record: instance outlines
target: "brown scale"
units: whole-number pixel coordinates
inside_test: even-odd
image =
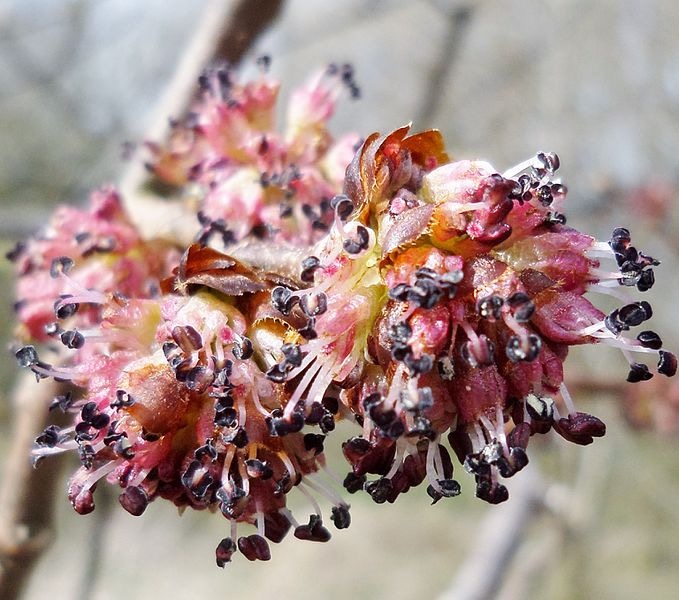
[[[190,392],[182,383],[178,382],[174,373],[169,365],[153,363],[146,365],[135,371],[124,371],[119,381],[119,388],[125,390],[134,400],[134,404],[123,409],[137,420],[144,430],[158,435],[162,435],[184,427],[189,406],[196,401],[203,403],[200,397]]]

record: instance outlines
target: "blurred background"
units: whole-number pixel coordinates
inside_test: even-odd
[[[216,514],[186,513],[179,519],[170,503],[153,503],[140,519],[118,508],[115,491],[99,487],[96,512],[82,518],[73,512],[65,495],[67,468],[57,485],[53,543],[42,557],[23,595],[27,599],[192,598],[220,595],[247,598],[437,598],[675,598],[679,583],[679,458],[677,389],[659,381],[625,387],[625,361],[610,348],[574,350],[566,368],[578,407],[602,418],[609,425],[606,437],[583,449],[553,437],[532,443],[531,466],[510,482],[510,493],[524,505],[491,507],[473,498],[473,481],[458,468],[463,496],[430,507],[424,489],[412,491],[392,505],[374,506],[367,495],[352,495],[352,526],[323,546],[286,539],[266,565],[238,559],[223,571],[214,566],[214,546],[228,534],[228,523]],[[655,307],[652,328],[660,332],[668,348],[679,351],[679,321],[675,315],[679,290],[679,204],[679,4],[672,0],[345,0],[341,1],[286,0],[242,60],[247,72],[261,53],[273,56],[272,73],[283,82],[283,94],[326,62],[352,62],[362,91],[360,101],[342,101],[333,124],[335,131],[386,131],[412,121],[415,130],[433,126],[442,130],[452,156],[487,159],[501,171],[543,150],[558,152],[568,190],[568,223],[606,240],[615,226],[630,226],[635,244],[663,260],[654,289],[646,295]],[[209,9],[228,0],[0,0],[0,235],[3,252],[42,224],[59,202],[83,203],[91,187],[119,180],[128,165],[123,158],[125,143],[142,141],[151,121],[177,115],[157,115],[157,104]],[[0,364],[0,457],[12,439],[14,360],[8,355]],[[11,339],[12,266],[3,261],[0,270],[0,334],[5,348]],[[480,580],[497,578],[483,596],[463,595]],[[329,460],[341,475],[347,471],[339,452]],[[510,548],[500,565],[492,560],[508,539]],[[266,1],[251,0],[249,10],[257,12]]]

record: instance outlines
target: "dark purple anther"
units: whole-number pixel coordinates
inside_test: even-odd
[[[229,562],[230,562],[233,555],[236,551],[236,545],[231,538],[223,538],[216,549],[216,562],[217,566],[222,568]]]
[[[238,548],[240,551],[248,560],[253,561],[257,560],[266,561],[270,560],[271,556],[269,547],[267,541],[261,536],[256,534],[245,537],[245,536],[238,538]]]
[[[129,486],[120,494],[119,501],[122,507],[128,512],[134,516],[141,516],[147,507],[149,502],[149,499],[145,491],[140,486]]]

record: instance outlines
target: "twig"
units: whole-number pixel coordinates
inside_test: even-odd
[[[14,420],[14,433],[4,467],[4,475],[0,491],[0,598],[7,600],[18,598],[35,562],[50,541],[55,485],[59,478],[60,463],[54,463],[48,468],[34,469],[31,464],[30,451],[35,438],[46,422],[48,399],[58,394],[59,384],[46,380],[37,387],[33,375],[26,373],[19,379],[13,398]]]
[[[538,510],[544,508],[541,498],[544,494],[544,485],[539,478],[536,465],[532,466],[516,476],[512,483],[510,500],[504,504],[496,507],[491,507],[468,557],[458,571],[455,579],[450,587],[440,596],[438,600],[488,600],[492,598],[500,585],[525,534],[528,524]]]
[[[423,96],[424,99],[416,119],[416,123],[423,127],[429,126],[431,117],[437,113],[442,99],[445,97],[444,91],[452,71],[451,65],[455,62],[460,50],[462,38],[472,17],[473,11],[472,3],[456,7],[448,15],[448,25],[445,42],[433,67],[427,82]]]

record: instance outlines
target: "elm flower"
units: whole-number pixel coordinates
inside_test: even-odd
[[[307,320],[300,333],[308,340],[299,347],[300,366],[289,372],[277,366],[274,375],[287,379],[302,376],[293,398],[314,403],[333,382],[344,388],[339,397],[362,427],[362,433],[342,446],[353,470],[344,482],[350,493],[364,487],[376,502],[393,501],[399,494],[427,479],[433,501],[460,493],[444,437],[466,470],[475,476],[477,495],[493,504],[507,499],[509,493],[501,481],[526,466],[529,437],[553,429],[568,441],[586,445],[606,432],[600,419],[577,410],[563,381],[563,362],[571,345],[603,343],[620,348],[630,364],[628,382],[650,379],[652,372],[637,356],[656,355],[658,372],[671,377],[676,371],[676,359],[652,330],[641,331],[634,339],[623,334],[652,317],[650,303],[632,299],[627,290],[633,287],[644,293],[652,286],[658,261],[633,248],[627,229],[617,228],[607,244],[567,227],[561,211],[567,189],[554,177],[559,165],[557,155],[544,153],[502,174],[482,161],[448,161],[436,131],[407,137],[407,127],[386,135],[369,137],[347,171],[344,194],[333,199],[337,216],[329,235],[301,265],[302,290],[277,288],[272,295],[276,308],[284,315],[299,306]],[[623,306],[605,315],[585,293],[608,293],[621,300]],[[365,340],[363,354],[355,348]]]
[[[215,233],[220,233],[224,246],[240,241],[249,235],[306,244],[318,240],[327,230],[332,215],[327,201],[342,189],[344,171],[353,154],[358,139],[357,135],[346,135],[335,142],[326,127],[343,88],[347,88],[353,98],[359,95],[351,67],[331,65],[315,75],[303,86],[292,93],[287,112],[287,128],[282,134],[275,130],[275,114],[280,85],[267,76],[268,59],[264,58],[259,79],[242,84],[230,67],[209,68],[199,79],[201,93],[185,120],[173,123],[172,133],[167,146],[149,145],[154,157],[150,167],[161,180],[178,187],[190,183],[188,196],[197,196],[200,222],[203,228],[198,241],[205,242]]]
[[[268,379],[261,368],[280,358],[278,348],[287,335],[280,323],[262,317],[251,322],[237,306],[237,294],[227,299],[209,285],[197,283],[199,277],[229,258],[210,249],[194,246],[188,251],[174,277],[161,285],[181,291],[191,285],[191,294],[170,293],[154,298],[128,298],[94,291],[65,299],[70,305],[97,305],[101,320],[87,331],[61,333],[61,342],[74,351],[67,366],[53,366],[41,360],[35,346],[24,346],[15,353],[19,364],[32,370],[38,379],[49,377],[72,383],[76,391],[56,398],[52,406],[74,414],[74,425],[61,429],[51,425],[36,439],[35,460],[66,450],[77,450],[82,464],[69,482],[69,497],[76,511],[84,515],[94,509],[93,490],[101,479],[121,487],[120,504],[133,515],[142,515],[149,502],[161,496],[182,508],[219,510],[230,522],[230,534],[217,547],[217,563],[223,566],[237,549],[251,560],[269,560],[268,541],[279,542],[293,526],[296,538],[326,542],[330,537],[316,495],[331,499],[331,518],[338,529],[350,525],[348,507],[319,472],[324,471],[323,434],[300,431],[307,424],[332,421],[332,414],[323,407],[317,420],[310,415],[284,437],[269,428],[286,403],[289,392]],[[292,488],[300,490],[311,501],[312,513],[308,524],[300,524],[286,507],[286,495]],[[255,525],[258,533],[238,536],[239,524]],[[254,277],[249,289],[261,291],[267,304],[271,301],[263,286]],[[243,298],[243,305],[252,308],[257,301]],[[66,343],[75,336],[79,343]]]
[[[269,542],[279,543],[292,528],[295,538],[323,542],[331,537],[318,499],[331,503],[330,519],[338,530],[350,526],[349,507],[335,488],[367,492],[376,503],[394,502],[400,494],[424,483],[433,502],[458,495],[464,482],[455,476],[453,457],[474,478],[477,497],[495,504],[509,498],[504,480],[527,466],[530,437],[552,431],[571,442],[585,446],[606,433],[603,421],[577,409],[564,381],[563,364],[572,345],[603,344],[619,349],[629,363],[628,382],[676,375],[677,359],[645,323],[653,316],[650,303],[633,295],[651,290],[659,261],[634,247],[629,230],[619,226],[605,243],[567,226],[563,210],[568,190],[557,177],[559,158],[544,152],[502,173],[482,160],[450,160],[439,131],[410,134],[408,125],[385,135],[371,134],[358,147],[355,135],[333,140],[326,126],[343,89],[358,97],[351,67],[330,66],[292,94],[283,133],[274,130],[279,85],[266,75],[267,58],[258,79],[243,84],[229,67],[210,68],[200,77],[200,94],[186,119],[175,122],[167,145],[150,144],[153,173],[193,207],[197,217],[195,242],[182,253],[171,242],[141,239],[112,187],[93,193],[89,211],[60,207],[43,233],[10,252],[19,272],[17,312],[23,341],[61,343],[52,365],[34,344],[16,349],[16,360],[40,380],[50,377],[70,385],[50,406],[73,416],[65,428],[50,425],[35,439],[34,461],[64,451],[77,450],[81,465],[69,481],[69,499],[79,514],[94,510],[94,490],[101,481],[120,487],[120,504],[133,515],[141,515],[151,501],[162,497],[179,507],[220,512],[229,522],[228,533],[215,548],[216,563],[223,567],[238,550],[249,560],[269,560]],[[327,467],[323,450],[339,418],[356,423],[356,434],[341,445],[351,469],[342,483]],[[287,506],[287,494],[297,489],[311,505],[309,522],[299,522]],[[605,313],[593,301],[601,293],[616,299],[617,308]]]
[[[98,321],[97,311],[87,302],[84,310],[75,315],[78,304],[66,301],[66,297],[86,297],[92,289],[104,294],[114,292],[131,297],[150,297],[158,286],[160,280],[168,276],[179,255],[172,244],[160,240],[143,241],[123,208],[120,197],[113,187],[105,187],[92,193],[89,209],[84,210],[68,206],[59,207],[43,230],[25,243],[20,243],[8,256],[14,261],[18,275],[16,312],[20,325],[17,335],[22,338],[46,341],[50,332],[54,335],[55,310],[59,318],[74,317],[68,321],[72,326],[85,327]]]

